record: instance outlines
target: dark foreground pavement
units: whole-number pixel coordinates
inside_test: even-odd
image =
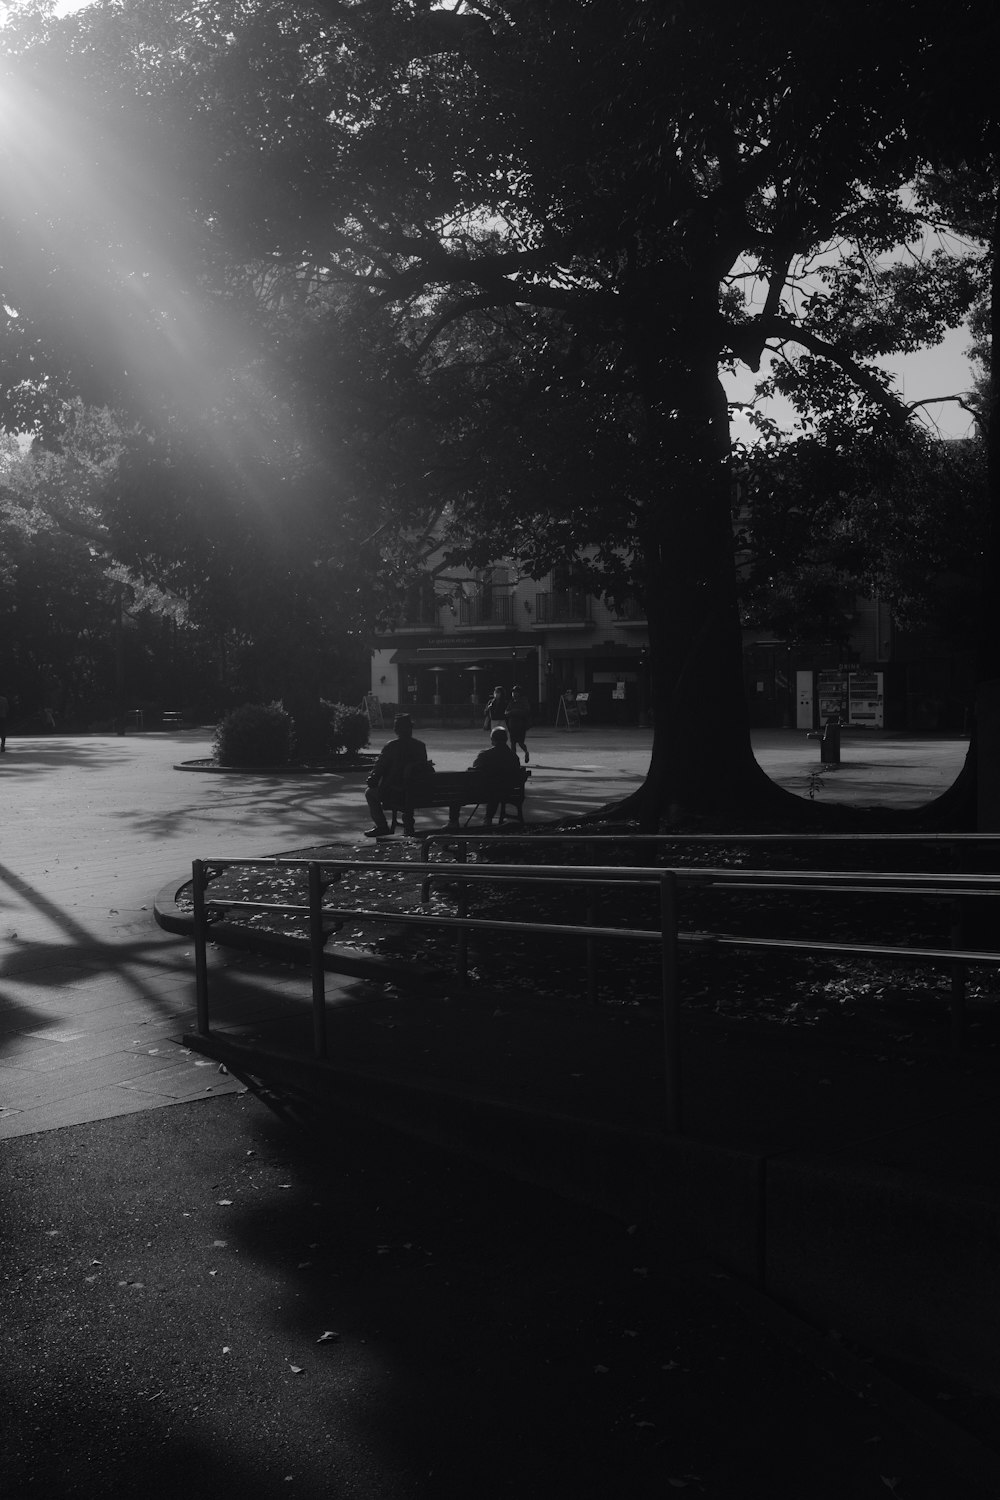
[[[0,1490],[4,1497],[252,1497],[553,1497],[697,1495],[802,1500],[913,1500],[992,1493],[961,1442],[827,1342],[819,1362],[807,1336],[644,1224],[629,1226],[366,1124],[311,1143],[249,1096],[231,1096],[21,1137],[5,1144],[0,1272],[3,1432]]]

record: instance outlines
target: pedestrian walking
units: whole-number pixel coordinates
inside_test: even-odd
[[[508,704],[506,691],[501,684],[494,688],[492,697],[486,707],[483,724],[484,732],[492,732],[492,728],[499,727],[506,729],[506,717],[508,709]]]
[[[530,755],[526,743],[526,737],[531,715],[531,705],[521,685],[514,685],[507,710],[506,721],[512,749],[515,753],[519,745],[523,751],[525,764],[530,763]]]

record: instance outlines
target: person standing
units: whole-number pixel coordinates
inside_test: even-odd
[[[403,714],[396,717],[393,727],[396,738],[384,746],[367,781],[366,800],[375,824],[364,836],[376,838],[387,836],[390,831],[385,815],[385,806],[402,809],[404,834],[413,835],[415,831],[414,810],[409,797],[410,784],[428,765],[426,745],[413,737],[412,718]]]
[[[523,749],[525,765],[530,762],[530,754],[525,742],[531,715],[531,705],[520,685],[514,685],[507,709],[506,721],[512,748],[516,752],[518,745]]]
[[[484,731],[491,732],[494,727],[502,727],[506,730],[506,718],[508,706],[506,691],[501,684],[494,688],[492,696],[485,710],[483,726]]]
[[[9,711],[9,705],[6,697],[0,695],[0,751],[6,751],[7,722]]]

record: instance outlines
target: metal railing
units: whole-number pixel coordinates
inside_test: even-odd
[[[627,623],[647,623],[648,613],[646,606],[636,596],[628,596],[620,601],[613,611],[618,622]]]
[[[535,624],[540,625],[565,624],[586,624],[592,622],[593,597],[582,590],[565,590],[537,593],[535,597]]]
[[[505,844],[516,843],[580,846],[659,847],[702,845],[738,847],[763,844],[801,846],[810,845],[899,845],[964,846],[979,845],[996,848],[1000,858],[1000,833],[926,832],[871,833],[853,832],[825,833],[763,833],[727,834],[702,833],[692,834],[641,834],[621,833],[605,834],[585,831],[537,832],[522,836],[471,833],[465,837],[471,840],[492,841]],[[456,837],[453,831],[435,830],[422,835],[423,857],[433,843],[454,843]]]
[[[327,1055],[324,950],[330,926],[348,920],[457,930],[456,971],[461,986],[467,982],[468,933],[477,930],[585,939],[590,976],[597,941],[660,944],[660,966],[664,1063],[664,1126],[670,1134],[680,1133],[680,1002],[677,959],[680,944],[784,951],[939,964],[952,972],[952,1045],[960,1044],[963,1025],[965,967],[971,963],[1000,968],[1000,952],[964,949],[954,938],[948,948],[850,943],[678,931],[677,888],[680,881],[741,891],[841,891],[962,898],[1000,895],[1000,876],[804,871],[753,871],[691,867],[476,865],[358,860],[219,860],[193,862],[192,875],[198,1033],[209,1035],[207,945],[210,915],[222,913],[276,912],[303,916],[307,921],[312,990],[314,1052],[322,1059]],[[468,916],[467,891],[475,885],[538,883],[587,887],[656,886],[659,894],[659,922],[655,930],[597,925],[595,904],[588,902],[586,924],[510,921]],[[429,877],[445,875],[460,885],[457,915],[325,905],[324,894],[350,870]],[[308,903],[210,898],[206,889],[214,874],[237,867],[301,869],[307,874]]]
[[[514,598],[508,593],[494,592],[490,590],[486,590],[471,597],[459,598],[459,624],[466,627],[487,626],[508,627],[515,622]]]

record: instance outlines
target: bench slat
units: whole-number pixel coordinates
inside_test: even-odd
[[[475,771],[445,772],[436,771],[420,778],[409,794],[407,800],[412,809],[453,806],[484,802],[493,798],[518,806],[524,803],[524,784],[509,784],[501,790],[480,773]],[[383,806],[402,810],[402,799],[390,794],[383,798]]]

